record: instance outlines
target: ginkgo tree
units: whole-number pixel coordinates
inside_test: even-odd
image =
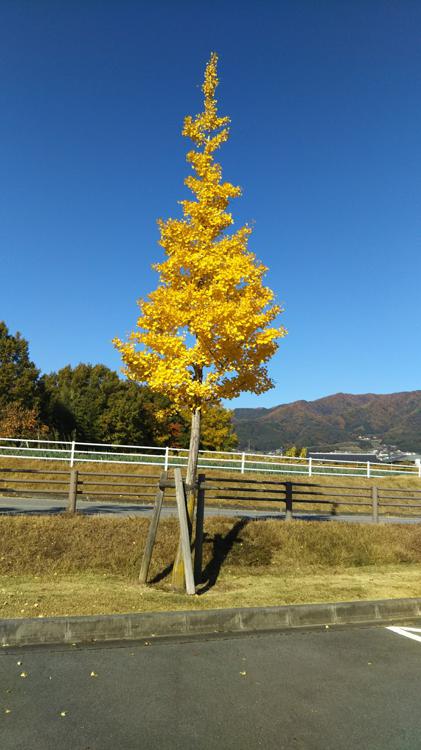
[[[153,266],[159,275],[159,285],[143,300],[139,300],[140,314],[136,328],[125,342],[115,338],[114,343],[122,357],[125,373],[129,378],[148,385],[153,390],[167,395],[176,407],[188,408],[192,414],[189,460],[185,484],[190,488],[189,512],[192,517],[194,507],[193,487],[200,439],[200,417],[203,406],[224,399],[232,399],[244,391],[263,393],[274,385],[267,372],[267,363],[277,349],[279,338],[285,335],[285,328],[272,325],[282,309],[274,301],[274,294],[263,281],[267,269],[248,247],[251,229],[247,224],[233,232],[228,231],[234,220],[227,210],[230,199],[241,196],[241,188],[223,180],[221,165],[215,161],[214,152],[228,139],[230,118],[218,114],[215,92],[218,83],[216,54],[212,53],[206,68],[203,86],[204,110],[196,116],[185,118],[182,134],[191,139],[194,145],[186,154],[193,171],[184,181],[193,194],[193,199],[180,201],[184,217],[159,221],[160,243],[166,254],[164,261]],[[182,582],[183,570],[180,555],[174,567],[173,584],[178,587]]]

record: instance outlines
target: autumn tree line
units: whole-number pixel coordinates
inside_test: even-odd
[[[18,333],[12,334],[5,323],[0,321],[0,437],[70,440],[85,442],[132,444],[156,446],[165,445],[183,448],[189,446],[190,413],[174,405],[170,399],[134,382],[121,379],[117,373],[104,365],[81,363],[74,367],[69,365],[49,374],[42,374],[30,357],[28,341]],[[204,409],[201,447],[205,449],[230,450],[237,446],[237,438],[231,421],[231,412],[218,403]]]

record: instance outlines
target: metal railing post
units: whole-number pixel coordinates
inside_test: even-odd
[[[30,439],[23,441],[17,438],[0,438],[0,457],[13,458],[31,458],[31,460],[49,460],[51,454],[54,459],[68,463],[72,469],[80,459],[98,462],[111,458],[117,463],[127,463],[127,457],[135,458],[137,463],[158,465],[167,470],[173,465],[185,466],[188,462],[189,450],[166,447],[95,443],[88,443],[76,441]],[[299,469],[299,473],[307,474],[311,478],[314,474],[312,457],[295,459],[291,457],[248,453],[250,452],[212,451],[199,451],[201,468],[225,467],[243,474],[250,471],[265,472],[288,475]],[[362,476],[373,479],[382,476],[385,472],[385,465],[380,462],[359,460],[347,461],[331,457],[332,466],[327,460],[318,458],[315,454],[315,474],[325,473],[335,475]],[[416,459],[413,465],[388,464],[387,467],[392,475],[416,476],[421,480],[421,459]],[[308,461],[306,469],[303,460]]]
[[[71,443],[70,465],[70,466],[72,469],[74,465],[75,447],[75,443],[74,439]]]

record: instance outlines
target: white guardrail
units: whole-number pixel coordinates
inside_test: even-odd
[[[31,440],[12,438],[0,438],[0,457],[11,458],[65,461],[71,466],[84,462],[112,463],[131,464],[135,463],[162,466],[164,469],[187,466],[189,449],[128,445],[118,445],[64,441]],[[421,464],[387,464],[371,462],[350,462],[345,460],[306,458],[261,454],[210,451],[200,450],[198,469],[219,469],[236,471],[241,473],[250,472],[285,474],[298,474],[310,476],[319,476],[327,474],[338,476],[364,476],[370,478],[397,475],[413,476],[421,478]]]

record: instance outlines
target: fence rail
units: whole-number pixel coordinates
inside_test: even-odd
[[[337,484],[329,485],[320,485],[315,482],[271,480],[260,480],[240,478],[231,479],[223,477],[201,475],[197,486],[199,491],[205,492],[207,500],[227,501],[240,500],[258,505],[277,503],[281,510],[285,511],[286,520],[292,519],[294,510],[309,506],[312,513],[335,516],[341,508],[347,512],[369,514],[375,523],[390,513],[391,509],[399,509],[398,517],[405,517],[405,511],[409,511],[409,515],[421,517],[421,489],[401,490],[397,488],[380,487],[376,485],[355,486],[351,487]],[[166,487],[172,486],[171,481],[166,481]],[[400,500],[391,504],[390,500]]]
[[[5,458],[58,461],[66,462],[71,467],[85,463],[103,463],[134,464],[158,466],[164,470],[187,467],[189,449],[165,447],[111,444],[87,443],[72,441],[25,440],[15,438],[0,438],[0,457]],[[358,476],[370,478],[377,478],[395,476],[408,476],[421,478],[421,464],[385,464],[378,462],[353,462],[337,459],[304,458],[261,454],[209,451],[201,450],[199,454],[198,469],[222,469],[243,474],[247,472],[310,476]]]
[[[210,474],[200,474],[195,488],[206,497],[206,501],[221,507],[229,507],[230,502],[248,509],[262,507],[284,512],[286,520],[292,518],[294,509],[309,510],[314,514],[335,516],[338,510],[355,513],[370,514],[374,522],[389,514],[402,517],[406,515],[421,517],[421,489],[402,489],[368,484],[350,487],[339,484],[323,485],[317,484],[317,480],[286,481],[272,477],[259,479],[245,476],[229,477]],[[165,490],[167,499],[171,501],[175,500],[175,481],[167,472],[157,472],[153,475],[138,470],[131,474],[90,472],[79,468],[57,469],[29,469],[0,467],[0,496],[19,498],[32,497],[54,497],[67,499],[67,510],[74,513],[79,499],[107,502],[126,501],[151,504],[158,490]]]

